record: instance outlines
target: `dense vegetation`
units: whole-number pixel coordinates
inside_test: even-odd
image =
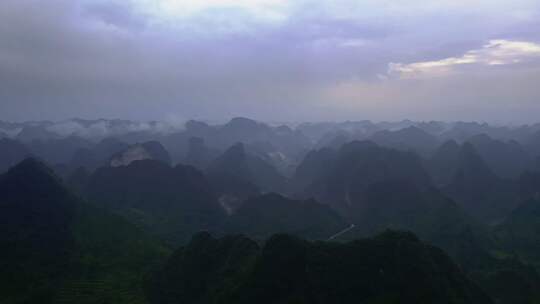
[[[147,236],[141,231],[118,216],[111,215],[81,201],[67,190],[47,167],[29,158],[0,177],[0,248],[0,292],[3,303],[144,303],[142,288],[144,274],[158,265],[163,258],[167,256],[169,250]]]
[[[216,239],[205,233],[196,235],[187,246],[177,250],[165,266],[155,274],[150,292],[151,303],[350,303],[493,303],[440,249],[424,244],[411,234],[390,231],[374,238],[357,240],[346,244],[318,242],[313,243],[285,235],[274,235],[261,248],[254,242],[241,236],[232,236]]]

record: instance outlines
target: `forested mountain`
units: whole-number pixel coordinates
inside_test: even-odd
[[[322,202],[328,204],[352,217],[360,212],[366,201],[365,192],[371,186],[377,183],[388,181],[406,182],[422,190],[427,189],[431,183],[430,178],[421,165],[420,158],[414,154],[381,147],[369,141],[356,141],[344,145],[337,151],[337,155],[332,159],[328,157],[328,153],[323,150],[318,151],[319,156],[309,156],[313,158],[321,158],[327,160],[326,169],[313,171],[317,176],[306,177],[314,181],[303,190],[308,195],[312,195]],[[304,170],[308,165],[300,164],[299,170]],[[305,161],[313,161],[307,157]],[[306,174],[299,171],[298,175]]]
[[[416,126],[411,126],[400,130],[394,131],[384,130],[376,133],[369,139],[380,145],[406,151],[414,151],[421,155],[430,155],[439,144],[439,140],[436,136],[432,135]]]
[[[128,147],[124,150],[117,153],[112,156],[109,163],[113,167],[126,166],[130,164],[135,161],[142,160],[155,160],[160,161],[166,164],[170,164],[171,162],[170,156],[163,146],[159,142],[155,141],[148,141],[150,142],[139,143],[132,145]]]
[[[174,244],[181,243],[189,239],[192,234],[201,230],[214,230],[221,222],[225,215],[210,184],[201,172],[192,167],[180,165],[173,167],[163,162],[155,160],[139,160],[131,162],[128,166],[112,167],[104,167],[99,169],[89,177],[88,182],[83,191],[86,198],[92,203],[100,207],[121,215],[133,223],[147,231]]]
[[[401,121],[396,123],[353,122],[300,125],[296,127],[273,126],[238,117],[220,126],[191,120],[183,129],[158,130],[158,122],[143,128],[128,121],[110,122],[108,132],[90,135],[86,129],[98,122],[77,121],[83,128],[71,134],[53,123],[5,124],[6,134],[0,141],[0,167],[5,173],[0,178],[1,234],[4,302],[11,303],[320,303],[350,302],[383,303],[534,303],[540,299],[538,216],[540,177],[531,143],[536,133],[534,127],[497,128],[482,124]],[[407,232],[391,232],[372,238],[388,229]],[[18,140],[12,139],[19,128],[22,134]],[[23,160],[31,154],[41,159]],[[166,261],[171,249],[176,252]]]
[[[466,143],[461,147],[458,157],[458,162],[453,179],[447,187],[443,188],[446,193],[457,201],[468,212],[476,217],[489,222],[500,220],[517,205],[516,185],[513,181],[500,178],[494,174],[477,152],[471,143]]]
[[[206,172],[214,187],[221,196],[226,195],[243,199],[260,192],[278,192],[283,193],[287,191],[288,185],[286,178],[279,173],[275,167],[259,157],[248,152],[242,143],[237,143],[232,146],[210,163]]]
[[[300,201],[298,200],[292,200],[277,194],[267,194],[260,196],[251,198],[246,201],[229,217],[225,226],[225,232],[235,234],[245,234],[257,240],[264,240],[274,234],[279,233],[285,233],[311,239],[325,240],[350,226],[344,219],[328,206],[319,203],[313,200]]]
[[[40,162],[33,159],[27,159],[0,176],[0,268],[0,291],[2,303],[144,303],[142,275],[157,265],[167,255],[168,249],[148,237],[138,229],[120,218],[88,205],[67,190],[53,173]]]
[[[493,303],[441,250],[423,243],[409,233],[387,232],[376,237],[341,244],[320,242],[313,243],[285,235],[274,235],[261,248],[254,242],[242,236],[233,236],[216,239],[205,233],[196,235],[188,245],[177,250],[161,270],[155,274],[150,292],[151,303],[349,303]]]
[[[283,0],[0,0],[0,304],[540,304],[540,0],[493,1],[438,0],[331,1]]]
[[[466,140],[473,145],[480,155],[497,175],[503,178],[517,178],[522,173],[531,167],[533,163],[531,156],[520,143],[515,140],[511,140],[507,142],[499,140],[495,140],[485,134],[481,134],[472,137]]]

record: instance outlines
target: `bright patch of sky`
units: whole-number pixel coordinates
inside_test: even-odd
[[[389,74],[404,78],[426,78],[440,76],[444,76],[457,71],[461,68],[474,65],[483,66],[497,66],[524,63],[540,59],[540,44],[531,42],[521,41],[495,40],[491,40],[486,44],[481,47],[483,48],[470,50],[461,56],[445,58],[441,60],[417,62],[405,64],[401,63],[389,63]]]

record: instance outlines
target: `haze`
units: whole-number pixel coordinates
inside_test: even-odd
[[[100,117],[145,120],[173,120],[192,119],[225,120],[231,117],[244,116],[267,121],[309,121],[359,119],[386,120],[471,120],[511,123],[535,122],[540,109],[540,2],[531,0],[499,1],[417,1],[348,1],[305,1],[301,0],[217,1],[132,0],[127,1],[71,0],[1,0],[0,5],[0,119],[11,121]]]

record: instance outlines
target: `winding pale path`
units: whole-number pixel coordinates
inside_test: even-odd
[[[328,240],[332,240],[351,230],[355,227],[355,224],[351,224],[350,226],[343,230],[335,234],[328,238]]]

